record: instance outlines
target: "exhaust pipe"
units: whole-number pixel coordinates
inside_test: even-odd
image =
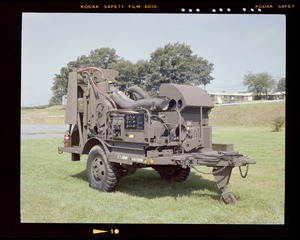
[[[176,101],[172,99],[172,100],[160,98],[156,98],[142,99],[135,101],[131,99],[121,92],[120,92],[116,90],[112,93],[110,97],[112,98],[119,107],[126,109],[132,109],[140,107],[149,108],[155,107],[156,109],[165,111],[169,109],[171,104],[172,109],[173,107],[174,109],[174,103],[176,106]]]

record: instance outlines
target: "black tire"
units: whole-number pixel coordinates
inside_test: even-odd
[[[100,191],[103,191],[110,192],[115,190],[118,184],[120,178],[119,175],[119,171],[117,167],[114,163],[109,163],[107,159],[106,155],[103,149],[98,145],[96,145],[90,150],[89,155],[87,160],[87,164],[86,168],[87,172],[87,177],[89,182],[89,186]]]
[[[125,177],[131,175],[135,173],[137,169],[137,167],[133,166],[129,166],[123,167],[120,165],[119,164],[120,177]]]
[[[173,176],[173,180],[176,182],[184,182],[188,177],[190,173],[190,168],[188,167],[186,168],[181,168],[177,170],[179,171],[177,171],[175,176]]]
[[[153,168],[158,172],[162,179],[164,179],[168,181],[181,182],[185,181],[188,177],[190,172],[190,168],[189,167],[185,168],[183,168],[176,166],[157,166]]]
[[[221,194],[220,201],[226,204],[235,204],[237,200],[236,199],[234,195],[232,193],[228,192],[224,192]]]

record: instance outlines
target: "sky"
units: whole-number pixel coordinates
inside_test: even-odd
[[[205,59],[214,64],[214,69],[211,75],[214,79],[204,89],[209,92],[223,92],[234,93],[248,90],[243,84],[243,77],[249,72],[256,73],[267,72],[276,81],[285,78],[286,44],[286,22],[285,15],[259,14],[170,14],[84,13],[23,13],[22,17],[21,88],[21,106],[36,106],[48,104],[53,94],[50,88],[53,86],[55,74],[59,74],[61,68],[66,67],[68,63],[83,55],[87,56],[95,49],[108,47],[116,50],[117,55],[134,63],[139,60],[150,60],[150,55],[158,48],[168,44],[183,43],[189,45],[194,54]]]

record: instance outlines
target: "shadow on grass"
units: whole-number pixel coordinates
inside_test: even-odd
[[[89,181],[87,179],[86,170],[84,170],[76,174],[70,176],[72,177],[80,180]]]
[[[195,195],[202,196],[208,196],[218,201],[220,197],[220,191],[217,187],[215,181],[204,179],[202,177],[191,171],[189,176],[186,181],[182,182],[176,182],[163,180],[155,170],[138,169],[134,174],[121,178],[118,186],[116,191],[128,194],[133,196],[144,197],[148,199],[164,197],[174,197],[175,199],[178,197]],[[86,172],[85,170],[71,176],[75,178],[80,179],[87,182]]]

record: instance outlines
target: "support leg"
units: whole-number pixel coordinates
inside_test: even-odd
[[[228,167],[214,167],[213,170],[213,174],[215,178],[216,182],[217,185],[221,192],[221,198],[220,200],[227,204],[232,204],[236,202],[234,195],[229,192],[225,191],[225,189],[227,185],[229,182],[232,170],[233,167],[232,167],[226,166]]]

